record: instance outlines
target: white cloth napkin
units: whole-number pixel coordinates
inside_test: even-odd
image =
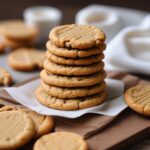
[[[105,66],[107,70],[120,70],[135,73],[140,73],[150,75],[150,15],[148,15],[139,26],[134,26],[128,27],[124,29],[115,36],[109,43],[105,52],[105,60],[104,60],[106,65]]]
[[[36,79],[36,80],[30,82],[22,86],[18,87],[5,88],[6,91],[17,101],[21,104],[41,114],[48,115],[59,116],[69,118],[76,118],[88,113],[92,113],[101,114],[105,115],[114,116],[118,114],[126,108],[127,106],[124,102],[122,95],[124,90],[124,83],[118,80],[106,79],[107,87],[108,98],[107,101],[102,104],[98,106],[81,110],[71,111],[66,111],[56,110],[48,108],[43,105],[39,103],[35,96],[34,92],[36,88],[40,85],[40,79]]]
[[[100,5],[91,5],[87,7],[80,10],[76,15],[75,20],[77,24],[89,24],[94,25],[102,29],[103,29],[107,36],[107,41],[108,41],[117,33],[121,30],[122,26],[122,25],[119,14],[107,7]]]

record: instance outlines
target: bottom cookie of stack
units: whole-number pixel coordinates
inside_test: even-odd
[[[35,93],[37,98],[40,103],[50,108],[62,110],[75,110],[87,108],[99,105],[100,104],[106,99],[106,93],[105,91],[101,91],[100,93],[90,96],[80,98],[68,99],[63,99],[57,98],[52,96],[44,90],[42,89],[44,88],[40,87],[38,88],[37,88]]]

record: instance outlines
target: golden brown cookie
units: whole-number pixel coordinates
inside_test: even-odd
[[[30,139],[31,140],[34,135],[35,131],[35,127],[33,122],[31,118],[25,113],[17,110],[14,110],[10,111],[4,111],[0,112],[0,149],[4,150],[5,149],[15,149],[20,147],[27,143]]]
[[[98,93],[101,92],[101,91],[106,89],[106,84],[103,80],[102,82],[97,84],[93,86],[85,87],[71,88],[67,88],[54,86],[47,84],[43,81],[41,81],[41,85],[44,90],[52,96],[57,97],[62,99],[69,98],[83,97],[93,95]]]
[[[0,85],[2,85],[6,86],[11,85],[13,81],[12,82],[12,77],[10,73],[7,73],[9,72],[4,69],[5,68],[0,67]]]
[[[106,93],[107,92],[103,91],[97,94],[91,96],[79,98],[69,99],[62,99],[51,96],[50,94],[45,92],[40,86],[39,88],[37,88],[35,93],[37,98],[40,103],[50,108],[61,110],[74,110],[83,109],[99,105],[100,104],[106,99]]]
[[[31,47],[34,46],[35,41],[30,41],[32,40],[28,41],[22,41],[24,42],[20,41],[12,40],[5,38],[3,38],[3,43],[5,48],[16,49],[14,48],[25,47],[23,46],[27,47]]]
[[[0,112],[6,111],[10,111],[15,110],[22,111],[29,115],[29,116],[32,120],[35,126],[35,136],[33,137],[37,137],[36,138],[48,133],[51,131],[52,131],[52,130],[54,126],[54,119],[50,116],[41,115],[37,113],[26,108],[14,106],[5,106],[0,108]]]
[[[71,58],[80,58],[87,57],[95,55],[100,54],[106,49],[106,44],[103,44],[96,48],[84,49],[80,50],[82,49],[73,49],[61,48],[57,47],[50,41],[48,41],[46,45],[47,48],[49,52],[57,56]]]
[[[27,41],[32,40],[36,38],[38,34],[38,32],[37,28],[32,26],[28,26],[21,20],[8,20],[10,21],[6,21],[0,22],[0,34],[1,34],[5,37],[12,40],[23,41]]]
[[[100,62],[104,57],[104,54],[102,53],[98,55],[91,56],[83,58],[77,58],[75,59],[73,58],[59,57],[47,51],[46,53],[46,57],[51,61],[54,63],[62,65],[89,65]]]
[[[125,101],[129,107],[137,112],[145,115],[150,116],[150,84],[148,85],[137,85],[133,87],[128,89],[125,93],[125,97],[124,95]]]
[[[36,138],[48,133],[51,131],[52,131],[52,130],[54,126],[54,119],[50,116],[41,115],[33,111],[26,109],[21,109],[28,114],[30,116],[33,121],[35,125],[35,129],[36,131],[35,136]]]
[[[96,73],[102,70],[104,66],[104,63],[101,61],[97,63],[91,65],[83,66],[78,66],[62,65],[56,64],[47,59],[43,62],[45,63],[43,64],[45,69],[49,72],[53,74],[67,75],[68,76],[75,75],[79,76],[78,75],[82,76],[83,75],[88,75]]]
[[[5,105],[7,106],[0,107],[0,112],[6,111],[19,110],[20,108],[21,107],[17,107],[12,105]]]
[[[49,39],[58,47],[64,47],[82,49],[90,48],[92,47],[99,46],[103,43],[104,43],[106,37],[103,31],[94,26],[86,25],[82,25],[72,24],[70,25],[65,25],[56,27],[52,29],[49,35]]]
[[[21,71],[31,71],[37,68],[43,68],[43,62],[45,58],[45,53],[44,51],[40,51],[36,49],[32,48],[20,48],[10,53],[8,57],[8,62],[9,66],[16,70]]]
[[[82,136],[81,138],[81,136],[74,133],[68,132],[57,132],[53,133],[46,135],[42,137],[38,140],[36,142],[33,149],[36,150],[88,150],[88,146],[86,142],[86,140],[85,142]]]
[[[45,70],[41,71],[40,75],[44,82],[51,85],[62,87],[85,87],[94,85],[99,83],[104,80],[104,79],[106,75],[107,74],[103,71],[99,72],[98,73],[87,76],[76,76],[78,77],[72,76],[67,76],[55,75],[50,73]]]

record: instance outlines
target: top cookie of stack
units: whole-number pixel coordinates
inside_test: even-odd
[[[51,108],[65,110],[74,110],[86,108],[98,105],[104,101],[106,97],[106,93],[105,91],[106,85],[104,80],[105,76],[105,71],[103,70],[104,64],[102,60],[104,57],[103,50],[105,50],[106,46],[104,42],[106,37],[104,33],[96,27],[87,25],[77,25],[74,24],[70,25],[66,25],[57,27],[53,29],[50,33],[49,37],[50,41],[48,41],[46,45],[48,50],[46,54],[47,58],[44,63],[44,69],[41,73],[41,79],[42,77],[41,85],[36,91],[36,96],[39,101],[43,104]]]

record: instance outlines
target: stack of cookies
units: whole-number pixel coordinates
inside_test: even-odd
[[[46,57],[47,57],[44,63],[44,70],[42,70],[40,75],[42,80],[41,82],[41,86],[37,88],[36,92],[36,96],[40,103],[46,106],[54,109],[65,110],[75,110],[87,108],[101,104],[106,98],[106,85],[104,80],[106,75],[105,71],[103,70],[104,66],[102,60],[104,57],[103,50],[105,50],[106,46],[104,42],[106,37],[104,33],[96,27],[87,25],[77,25],[73,24],[71,25],[67,25],[56,27],[51,31],[49,37],[50,41],[48,41],[46,45],[48,50],[47,49]]]

